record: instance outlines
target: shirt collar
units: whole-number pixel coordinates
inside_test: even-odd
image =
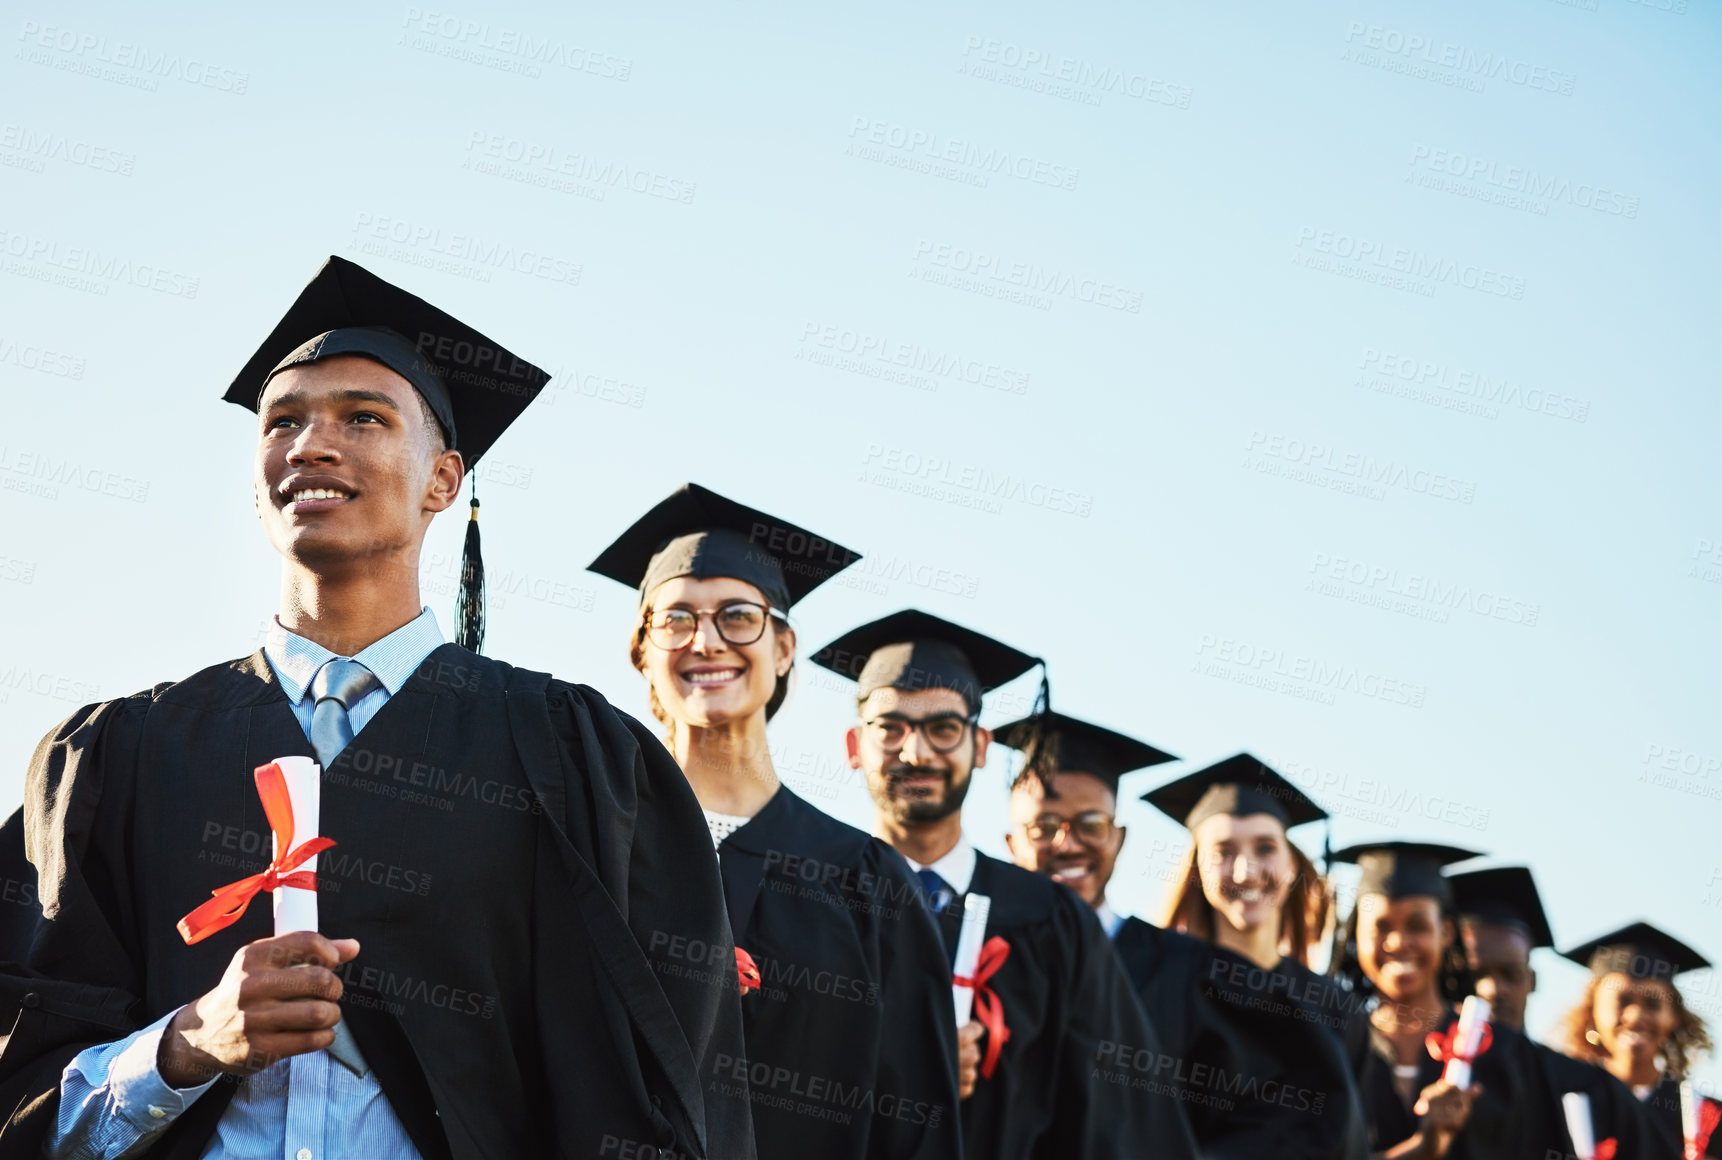
[[[427,656],[445,641],[432,609],[424,607],[419,616],[351,657],[371,670],[390,697],[398,692]],[[262,648],[289,700],[295,705],[303,699],[315,674],[330,660],[338,656],[322,646],[283,627],[277,618],[273,618]]]
[[[911,859],[906,859],[915,870],[931,869],[959,896],[968,893],[975,871],[977,861],[975,849],[963,834],[955,847],[934,863],[923,865]]]
[[[1095,909],[1096,914],[1108,938],[1111,939],[1115,937],[1124,920],[1124,916],[1120,915],[1111,907],[1109,902],[1103,898]]]

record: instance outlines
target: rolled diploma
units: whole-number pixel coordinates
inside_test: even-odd
[[[1481,1041],[1482,1035],[1492,1013],[1489,1002],[1473,995],[1464,1000],[1453,1043],[1453,1050],[1456,1055],[1474,1056]],[[1471,1083],[1472,1069],[1470,1063],[1457,1057],[1446,1061],[1443,1078],[1446,1082],[1460,1088],[1468,1088]]]
[[[1679,1084],[1680,1109],[1683,1139],[1686,1143],[1691,1144],[1696,1142],[1699,1130],[1699,1101],[1691,1080],[1685,1080]]]
[[[1562,1102],[1566,1123],[1576,1156],[1581,1160],[1592,1160],[1596,1150],[1596,1142],[1589,1098],[1584,1092],[1569,1092],[1562,1095]]]
[[[953,976],[974,979],[984,941],[986,925],[990,910],[990,897],[971,893],[966,896],[953,969]],[[957,1026],[962,1027],[970,1021],[974,997],[973,985],[953,983],[953,993]]]
[[[295,847],[320,836],[320,766],[305,756],[279,757],[275,762],[282,770],[292,803]],[[277,937],[293,932],[318,930],[318,908],[316,892],[283,885],[273,892],[274,914],[274,932]],[[319,858],[313,855],[297,869],[315,872]],[[286,852],[277,847],[273,853],[278,859]]]
[[[314,760],[300,756],[278,758],[275,762],[282,770],[292,805],[294,829],[293,848],[320,836],[320,767]],[[318,904],[316,891],[280,885],[273,893],[276,937],[298,931],[319,931]],[[335,1028],[335,1041],[325,1050],[356,1075],[364,1076],[369,1067],[343,1019]],[[296,869],[315,872],[320,856],[314,855]],[[274,852],[277,859],[285,852],[277,847]]]

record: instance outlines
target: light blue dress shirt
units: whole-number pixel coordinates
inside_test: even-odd
[[[241,1081],[202,1157],[211,1160],[421,1160],[372,1073],[357,1077],[322,1051],[287,1058]],[[62,1077],[58,1123],[46,1151],[53,1160],[117,1160],[142,1154],[177,1117],[219,1079],[194,1088],[176,1090],[165,1083],[156,1067],[160,1039],[175,1011],[125,1039],[83,1051],[68,1066]],[[376,676],[379,684],[348,711],[355,736],[444,640],[433,613],[426,607],[419,617],[353,656]],[[315,707],[308,691],[317,672],[337,655],[275,623],[262,648],[307,737]]]

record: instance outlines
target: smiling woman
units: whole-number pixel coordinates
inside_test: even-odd
[[[690,483],[647,512],[590,566],[593,571],[638,588],[639,614],[629,640],[629,659],[648,679],[652,711],[668,732],[667,742],[704,809],[719,859],[731,931],[758,968],[761,990],[744,1001],[743,1015],[755,1131],[761,1157],[801,1155],[869,1160],[958,1157],[956,1036],[951,1004],[951,977],[939,934],[904,861],[886,844],[823,814],[778,781],[769,750],[766,725],[784,703],[797,644],[787,613],[794,603],[859,557],[848,549]],[[867,1093],[874,1115],[806,1095],[810,1092]]]

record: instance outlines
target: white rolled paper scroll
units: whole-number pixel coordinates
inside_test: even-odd
[[[294,830],[292,844],[294,849],[320,836],[320,766],[308,757],[291,756],[274,759],[283,774],[292,806]],[[318,892],[283,885],[273,891],[275,932],[276,937],[295,932],[319,930]],[[335,1027],[335,1041],[326,1049],[330,1055],[357,1075],[363,1076],[369,1069],[344,1020]],[[295,869],[315,873],[320,855],[314,855]],[[287,853],[277,846],[274,851],[276,859]]]
[[[1589,1097],[1584,1092],[1567,1092],[1561,1098],[1567,1126],[1577,1160],[1593,1160],[1596,1149],[1596,1141]]]
[[[953,969],[954,978],[973,979],[977,970],[990,909],[990,897],[971,893],[966,896]],[[953,993],[957,1026],[962,1027],[970,1021],[974,998],[974,984],[953,983]]]
[[[310,758],[295,756],[274,759],[283,774],[293,809],[293,848],[320,836],[320,766]],[[293,932],[318,930],[318,904],[316,892],[282,885],[273,892],[274,932],[277,937]],[[313,856],[296,869],[315,872],[320,857]],[[278,859],[288,852],[276,847],[273,855]]]
[[[1699,1116],[1700,1102],[1691,1080],[1685,1080],[1679,1084],[1680,1109],[1683,1139],[1688,1145],[1695,1145],[1699,1131]]]
[[[1446,1061],[1443,1078],[1446,1082],[1458,1088],[1467,1088],[1471,1085],[1472,1071],[1471,1063],[1457,1056],[1475,1057],[1491,1015],[1491,1008],[1489,1002],[1473,994],[1464,1000],[1456,1030],[1453,1037],[1452,1050],[1455,1057]]]

